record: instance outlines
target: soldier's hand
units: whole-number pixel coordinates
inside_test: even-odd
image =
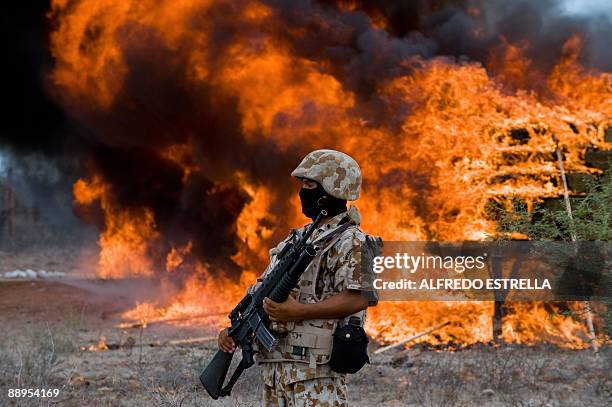
[[[219,348],[219,349],[224,352],[228,353],[232,353],[234,352],[236,348],[235,344],[233,340],[228,334],[228,329],[226,328],[219,332],[218,342]]]
[[[268,298],[265,298],[263,302],[263,307],[265,311],[269,316],[270,320],[278,322],[283,321],[295,321],[303,319],[303,313],[305,304],[302,304],[296,301],[293,297],[289,296],[285,301],[281,303],[275,302]]]

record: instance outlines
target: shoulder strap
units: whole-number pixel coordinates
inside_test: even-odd
[[[351,226],[355,226],[348,222],[344,222],[336,227],[327,231],[326,231],[316,238],[311,243],[315,244],[329,240],[335,237],[340,235]]]

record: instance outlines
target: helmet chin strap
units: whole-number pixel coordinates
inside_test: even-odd
[[[338,200],[334,198],[327,195],[325,195],[318,198],[316,202],[317,207],[322,210],[325,209],[325,215],[333,217],[339,213],[346,211],[346,201]]]

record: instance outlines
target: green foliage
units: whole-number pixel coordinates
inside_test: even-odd
[[[589,191],[585,197],[571,199],[573,220],[569,217],[564,203],[556,208],[546,207],[538,205],[530,212],[527,205],[519,199],[513,199],[509,208],[498,211],[494,214],[497,219],[497,233],[494,237],[498,239],[507,239],[514,234],[521,234],[531,240],[544,241],[571,241],[573,230],[578,241],[593,241],[608,242],[612,241],[612,172],[608,171],[598,182],[592,183],[589,187]],[[605,305],[607,310],[603,316],[606,334],[612,335],[612,299],[608,299]],[[611,266],[608,252],[604,264],[604,278],[609,279]],[[559,264],[567,262],[568,253],[559,253]]]
[[[503,210],[498,213],[497,237],[502,238],[512,233],[519,233],[527,236],[532,240],[558,240],[571,241],[571,231],[574,230],[578,240],[587,241],[612,241],[612,215],[611,211],[612,205],[612,173],[607,173],[599,182],[593,183],[590,187],[589,192],[584,198],[572,199],[572,205],[573,223],[566,210],[564,203],[560,208],[552,209],[539,206],[530,212],[525,204],[517,199],[513,199],[511,210]]]

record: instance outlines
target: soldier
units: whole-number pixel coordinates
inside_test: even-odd
[[[299,194],[304,215],[313,220],[323,208],[328,214],[311,238],[312,242],[321,242],[321,248],[300,279],[299,285],[283,303],[275,303],[267,297],[264,302],[264,308],[271,321],[270,329],[280,337],[279,345],[271,353],[259,348],[257,361],[262,367],[264,390],[263,398],[265,406],[347,406],[348,402],[345,374],[332,370],[329,363],[332,351],[333,334],[337,327],[347,323],[349,319],[363,326],[367,307],[377,304],[377,296],[371,284],[371,276],[362,276],[362,271],[372,267],[362,267],[362,247],[368,236],[359,229],[360,216],[355,206],[346,207],[348,201],[355,201],[359,196],[361,177],[359,165],[349,155],[333,150],[317,150],[308,154],[291,174],[303,181]],[[273,268],[277,261],[276,257],[287,243],[298,238],[307,226],[292,230],[288,237],[270,251],[270,262],[258,282]],[[234,352],[235,346],[226,329],[219,333],[219,348],[226,352]],[[249,291],[256,289],[256,284]]]

